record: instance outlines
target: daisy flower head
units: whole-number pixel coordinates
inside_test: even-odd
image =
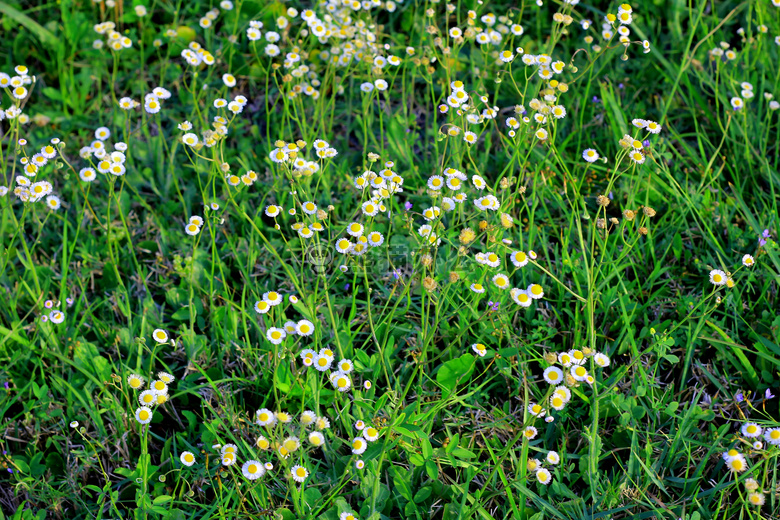
[[[168,394],[168,388],[167,384],[163,381],[158,379],[150,383],[150,389],[154,391],[159,394]]]
[[[182,142],[187,145],[191,147],[197,146],[199,142],[199,139],[197,135],[193,133],[187,133],[182,136]]]
[[[315,428],[318,430],[322,430],[330,428],[330,422],[328,418],[326,417],[317,417],[317,418],[314,424],[315,424]]]
[[[739,454],[726,460],[726,464],[728,468],[732,471],[736,473],[740,473],[745,471],[748,467],[747,462],[743,454]]]
[[[745,423],[741,428],[741,433],[746,437],[751,438],[755,438],[760,436],[762,432],[762,428],[755,423]]]
[[[382,245],[384,241],[384,237],[381,233],[377,231],[373,231],[367,235],[368,244],[373,247],[377,247]]]
[[[302,318],[295,326],[295,330],[298,335],[305,336],[310,336],[314,331],[314,324],[308,320]]]
[[[732,458],[736,457],[740,455],[739,451],[734,448],[733,448],[723,453],[722,454],[722,458],[726,461],[730,460]]]
[[[366,440],[362,437],[355,437],[352,442],[352,453],[358,455],[364,453],[368,446]]]
[[[150,423],[153,415],[152,411],[148,407],[142,406],[135,411],[135,419],[141,424],[146,424]]]
[[[651,120],[647,120],[646,123],[645,129],[652,134],[658,134],[662,131],[662,126],[656,122]]]
[[[256,424],[263,426],[273,426],[276,422],[276,418],[274,414],[268,409],[264,408],[256,411]]]
[[[193,465],[195,462],[195,457],[193,453],[188,451],[183,451],[180,456],[180,460],[184,465],[189,467]]]
[[[132,389],[137,390],[143,387],[145,381],[143,377],[136,374],[131,374],[127,379],[128,384]]]
[[[582,154],[583,159],[588,162],[592,163],[599,159],[599,155],[597,151],[591,148],[587,148],[589,149],[584,150]]]
[[[255,480],[261,477],[265,474],[266,470],[264,466],[259,462],[255,460],[247,460],[242,466],[241,470],[244,477],[250,480]]]
[[[549,451],[546,457],[546,460],[549,464],[556,465],[560,462],[560,457],[558,453],[554,451]]]
[[[546,410],[540,405],[535,403],[530,403],[527,408],[528,408],[528,412],[532,415],[536,417],[542,417],[546,414]]]
[[[474,343],[476,344],[472,344],[472,349],[475,353],[481,357],[485,356],[487,352],[486,347],[484,344],[478,343]]]
[[[557,394],[553,394],[549,400],[550,406],[554,409],[559,411],[563,409],[566,404],[566,400],[561,397],[561,396]]]
[[[727,280],[727,276],[725,272],[717,269],[710,270],[709,280],[713,285],[717,286],[721,286],[726,284]]]
[[[573,365],[570,370],[570,375],[577,381],[586,381],[588,375],[587,371],[585,367],[581,365]]]
[[[337,366],[339,371],[345,374],[350,374],[354,369],[353,362],[349,359],[343,359],[338,362]]]
[[[563,372],[559,367],[552,366],[545,369],[543,375],[544,378],[547,383],[553,385],[553,384],[557,385],[564,381],[564,377]]]
[[[331,356],[320,354],[316,354],[313,359],[313,365],[318,371],[322,372],[326,371],[330,368],[333,361],[333,357]]]
[[[155,404],[156,400],[156,393],[151,390],[146,390],[139,394],[138,400],[141,406],[149,406]]]
[[[742,264],[747,267],[752,267],[755,263],[754,257],[748,254],[745,254],[742,258]]]
[[[173,375],[166,372],[160,371],[157,375],[159,380],[166,384],[170,384],[174,382],[175,381],[175,377]]]
[[[331,381],[335,388],[340,392],[346,392],[351,388],[352,384],[351,380],[348,375],[341,372],[334,372],[331,378]]]
[[[633,162],[637,164],[643,164],[646,160],[645,156],[641,151],[637,150],[634,150],[629,153],[630,158]]]
[[[278,422],[286,424],[292,422],[293,418],[294,417],[290,414],[286,412],[282,411],[277,411],[279,412],[274,412],[274,416],[275,418]]]
[[[273,306],[280,305],[283,301],[283,295],[276,291],[269,291],[264,293],[262,297],[264,301],[266,301],[269,305]]]
[[[593,356],[594,362],[595,364],[600,367],[604,368],[610,365],[610,358],[606,355],[602,353],[597,353]]]
[[[308,438],[309,443],[314,446],[317,447],[324,445],[325,441],[325,437],[321,432],[317,431],[312,431],[314,432],[309,433]]]
[[[258,448],[262,450],[266,450],[269,449],[270,445],[270,441],[268,441],[268,439],[261,435],[257,437],[256,443],[255,443]]]
[[[158,343],[164,343],[168,342],[169,338],[169,337],[166,331],[162,329],[155,329],[152,334],[153,339]]]
[[[548,485],[551,480],[552,476],[549,470],[542,468],[537,471],[535,475],[538,482],[544,485]]]
[[[532,284],[528,286],[527,291],[528,295],[533,299],[540,299],[544,297],[544,291],[541,285],[537,284]]]
[[[773,428],[767,429],[764,433],[764,438],[768,443],[776,446],[780,446],[780,428]]]
[[[187,223],[185,226],[185,231],[188,235],[193,236],[199,234],[201,228],[197,224],[191,223]]]
[[[510,294],[512,297],[513,301],[522,307],[526,308],[531,306],[533,299],[529,295],[527,291],[516,288],[513,288]]]
[[[511,254],[510,259],[515,267],[519,268],[523,267],[528,264],[528,257],[525,252],[521,251],[516,251]]]
[[[300,419],[300,423],[305,427],[312,425],[316,420],[316,415],[312,410],[307,410],[302,413]]]

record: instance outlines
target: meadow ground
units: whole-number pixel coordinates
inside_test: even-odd
[[[27,519],[444,519],[779,519],[780,397],[779,216],[780,0],[718,1],[653,0],[634,5],[604,2],[323,0],[315,3],[244,0],[68,0],[28,2],[0,2],[0,464],[0,518]]]

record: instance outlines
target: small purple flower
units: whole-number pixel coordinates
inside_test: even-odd
[[[758,245],[761,247],[765,246],[767,242],[766,241],[766,240],[760,237],[759,237],[758,241]]]
[[[6,382],[8,381],[4,382],[4,386],[6,390],[9,390],[10,388],[10,386],[8,382]]]
[[[12,474],[13,473],[13,469],[9,468],[7,468],[7,471]]]
[[[597,96],[593,96],[592,101],[592,102],[598,104],[596,103],[600,103],[600,100]]]
[[[744,400],[744,396],[742,392],[738,392],[735,396],[735,400],[738,402],[743,402]]]
[[[350,284],[348,283],[346,284],[345,284],[344,288],[345,290],[349,290],[350,286]]]
[[[773,395],[770,388],[767,388],[765,392],[765,399],[771,399],[775,397],[774,393]]]
[[[646,140],[643,141],[643,146],[645,147],[649,147],[651,143],[650,142],[650,141],[646,139]]]
[[[619,83],[618,86],[618,88],[622,90],[622,89],[626,88],[625,87],[623,83]]]
[[[398,269],[394,269],[392,274],[393,274],[394,279],[399,280],[401,277],[401,273]]]
[[[762,237],[765,238],[770,238],[771,235],[770,234],[769,229],[765,229],[762,233]]]
[[[406,201],[404,205],[404,206],[407,211],[412,209],[413,205],[411,202],[407,201]]]

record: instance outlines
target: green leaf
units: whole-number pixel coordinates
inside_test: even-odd
[[[437,480],[439,475],[438,467],[433,461],[429,460],[425,462],[425,470],[429,477],[433,480]]]
[[[425,464],[425,459],[419,454],[414,453],[409,455],[409,461],[414,465],[419,467]]]
[[[43,95],[53,100],[58,101],[62,101],[62,95],[60,91],[51,87],[44,87],[42,90]]]
[[[4,14],[18,23],[23,26],[37,37],[42,43],[51,48],[55,48],[60,45],[59,39],[52,33],[37,22],[22,12],[6,3],[7,2],[0,2],[0,13]]]
[[[468,353],[446,362],[440,367],[436,375],[436,380],[448,394],[452,392],[458,383],[469,378],[475,367],[474,356]]]
[[[433,449],[430,441],[426,438],[421,438],[422,450],[422,454],[425,459],[428,460],[430,459],[433,453]]]
[[[430,496],[432,492],[432,488],[428,486],[425,486],[418,491],[414,496],[414,503],[420,503],[426,500]]]

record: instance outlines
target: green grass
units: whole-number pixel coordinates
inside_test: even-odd
[[[159,0],[131,4],[65,0],[34,5],[0,1],[0,73],[25,64],[31,79],[21,100],[3,88],[0,106],[21,108],[23,115],[0,120],[0,184],[11,188],[0,200],[0,447],[0,518],[149,518],[404,519],[770,519],[780,517],[777,445],[754,446],[741,429],[749,422],[766,429],[779,427],[780,323],[778,309],[778,112],[765,93],[780,97],[780,11],[769,2],[651,2],[634,6],[628,47],[601,34],[605,14],[618,12],[618,4],[407,2],[331,13],[345,33],[320,42],[293,7],[325,21],[325,5],[238,0],[229,10],[208,2]],[[56,210],[14,194],[24,163],[55,137],[57,153],[29,179],[49,182],[61,204]],[[562,364],[559,353],[582,351],[592,382],[565,380],[571,399],[554,411],[544,369]],[[104,146],[127,143],[122,176],[98,171],[94,182],[79,180],[82,167],[99,168],[100,158],[79,153],[93,143],[99,126],[111,130]],[[381,211],[360,210],[373,194],[355,187],[356,177],[387,162],[403,182],[402,191],[384,194]],[[175,378],[146,426],[137,421],[140,391],[129,388],[131,374],[152,381],[160,371]],[[333,364],[351,359],[350,389],[340,393],[324,373],[304,364],[306,349],[332,351]],[[336,251],[353,221],[382,234],[384,243],[359,256]],[[522,62],[518,49],[564,63],[559,89]],[[490,12],[508,29],[498,44],[479,45],[468,30]],[[545,294],[524,307],[491,279],[503,273],[512,289],[538,284]],[[466,175],[460,191],[426,189],[430,177],[455,167]],[[533,119],[548,87],[567,116],[539,123]],[[269,328],[308,319],[314,332],[271,342]],[[455,81],[462,81],[473,107],[441,113]],[[188,65],[181,52],[194,41],[213,56],[214,64]],[[144,110],[144,96],[160,85],[172,94],[155,114]],[[270,160],[279,140],[306,144],[283,164]],[[290,423],[255,424],[260,409],[290,414]],[[241,474],[247,460],[274,466],[256,481]],[[458,193],[468,199],[426,219],[424,211]],[[644,143],[636,164],[620,141],[626,133]],[[241,95],[248,101],[237,115],[212,103]],[[283,301],[261,315],[254,305],[273,290]],[[110,50],[109,26],[110,21],[131,48]],[[267,32],[278,31],[279,56],[266,55]],[[492,193],[500,210],[478,210],[474,201]],[[261,41],[251,42],[246,34],[251,20],[263,22]],[[662,125],[657,135],[631,125],[637,117]],[[322,138],[338,153],[318,159],[313,147]],[[712,270],[728,272],[732,287],[709,283]],[[304,238],[291,226],[316,222],[323,228]],[[303,425],[306,410],[330,422],[328,427]],[[220,446],[235,445],[235,464],[224,466]],[[531,119],[509,134],[519,104]],[[388,90],[361,92],[361,83],[386,80]],[[285,456],[277,448],[294,435],[302,445]],[[527,252],[528,264],[517,268],[509,259],[511,251]],[[734,59],[711,55],[721,42],[729,42]],[[496,252],[497,268],[478,262],[477,253]],[[399,65],[373,66],[374,56],[397,56]],[[192,215],[204,220],[193,237],[184,229]],[[474,123],[465,120],[495,106],[498,113]],[[208,30],[198,24],[211,8],[218,14]],[[536,402],[548,409],[549,423],[531,413]],[[751,478],[765,504],[750,504]],[[194,148],[181,140],[189,130],[202,142]],[[302,484],[291,477],[297,465],[309,473]],[[308,436],[321,429],[325,445],[313,446]],[[581,154],[595,148],[602,158],[589,164]],[[556,11],[573,18],[570,26],[552,21]],[[351,51],[356,54],[346,66],[330,61]],[[142,104],[128,111],[119,106],[124,96]],[[305,173],[291,166],[298,156],[310,162]],[[465,40],[446,36],[453,26],[467,32]],[[353,440],[362,435],[365,452],[353,454]],[[425,223],[437,234],[432,242],[419,233]],[[609,366],[597,367],[596,352],[608,356]],[[500,62],[500,51],[513,51],[512,63]],[[192,467],[180,461],[184,451],[195,455]],[[728,469],[735,459],[745,464],[744,473]],[[154,330],[164,329],[169,339],[155,342]],[[727,461],[722,455],[732,448],[743,454]],[[464,142],[464,131],[476,133],[475,144]],[[512,35],[511,23],[522,24],[523,35]],[[301,59],[285,68],[286,53]],[[309,200],[320,212],[305,213]]]

